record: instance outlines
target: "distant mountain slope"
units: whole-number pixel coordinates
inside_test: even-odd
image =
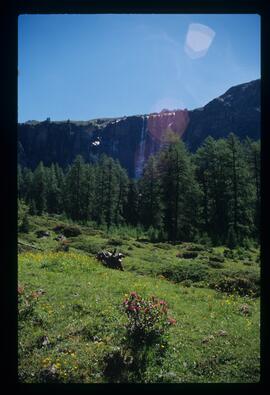
[[[177,134],[183,139],[190,150],[195,151],[207,136],[211,135],[215,138],[226,137],[231,131],[241,138],[248,136],[253,139],[258,139],[260,135],[260,80],[256,80],[230,88],[226,93],[210,102],[204,107],[190,111],[184,110],[164,110],[158,114],[141,115],[118,118],[106,118],[87,121],[74,121],[52,122],[48,119],[43,122],[31,121],[18,125],[18,162],[24,166],[35,167],[41,160],[46,165],[56,162],[65,167],[72,162],[76,155],[81,154],[86,161],[95,161],[102,152],[118,160],[127,171],[131,177],[139,177],[142,172],[143,166],[149,155],[155,153],[163,144],[165,134],[169,130]]]
[[[261,80],[256,80],[251,82],[235,86],[231,88],[224,94],[210,102],[202,108],[189,111],[189,116],[190,120],[186,131],[183,138],[189,148],[194,151],[203,141],[209,134],[215,138],[226,137],[231,131],[241,138],[248,136],[253,139],[260,139],[260,112],[261,108],[260,99]]]

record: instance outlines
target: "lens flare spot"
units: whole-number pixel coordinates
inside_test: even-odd
[[[188,31],[186,36],[185,47],[185,51],[191,59],[196,59],[205,56],[212,43],[215,36],[215,31],[209,27],[205,25],[193,23],[189,25]]]

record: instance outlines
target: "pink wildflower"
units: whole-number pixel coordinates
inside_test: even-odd
[[[18,286],[18,292],[19,294],[23,294],[24,290],[24,287],[22,286]]]
[[[176,324],[176,320],[174,318],[170,317],[168,317],[168,322],[171,326],[172,325]]]

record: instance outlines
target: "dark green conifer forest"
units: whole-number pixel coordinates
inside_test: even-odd
[[[77,156],[72,165],[62,170],[57,163],[46,167],[41,161],[34,171],[28,168],[18,167],[18,192],[19,204],[26,204],[29,213],[40,215],[45,212],[53,214],[65,214],[67,218],[82,223],[90,221],[107,227],[124,225],[139,226],[151,231],[153,241],[191,241],[210,240],[214,245],[223,244],[230,246],[240,245],[247,239],[259,240],[260,198],[260,141],[245,140],[241,142],[233,133],[225,139],[214,140],[211,136],[207,138],[194,155],[189,152],[182,141],[173,139],[168,143],[154,156],[150,157],[144,167],[143,174],[139,180],[129,179],[126,171],[121,166],[119,162],[103,154],[96,163],[85,163],[81,156]],[[27,226],[27,219],[25,218],[23,227]]]

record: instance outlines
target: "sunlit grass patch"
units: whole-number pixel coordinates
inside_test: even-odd
[[[39,252],[27,252],[19,255],[19,281],[29,292],[42,290],[34,308],[41,321],[30,318],[24,321],[19,333],[19,364],[20,380],[26,382],[108,382],[108,378],[104,373],[106,356],[111,352],[115,358],[115,347],[122,349],[126,333],[125,326],[127,321],[121,307],[125,295],[135,290],[146,299],[154,295],[167,301],[170,313],[176,320],[176,324],[170,329],[167,352],[159,359],[162,343],[158,343],[155,350],[148,350],[145,357],[148,362],[139,379],[151,382],[250,382],[259,380],[259,299],[225,294],[204,288],[185,287],[156,276],[127,271],[121,272],[103,267],[95,258],[73,251],[67,253],[50,251],[45,253]],[[135,380],[134,374],[127,373],[128,380]],[[143,268],[140,258],[136,256],[139,266]],[[128,358],[123,350],[122,358]],[[150,254],[150,245],[145,254]]]
[[[68,252],[55,252],[57,243],[53,228],[65,219],[55,216],[31,217],[31,230],[29,234],[20,234],[19,239],[44,250],[31,249],[18,255],[19,284],[27,294],[40,292],[32,310],[26,305],[26,319],[21,320],[19,336],[19,370],[20,382],[77,382],[88,383],[119,382],[123,381],[132,382],[254,382],[259,380],[260,373],[259,332],[259,298],[254,295],[240,295],[235,292],[218,291],[209,287],[228,277],[239,277],[250,280],[252,284],[257,284],[260,275],[259,252],[255,247],[247,252],[233,249],[229,257],[222,247],[208,248],[195,243],[180,243],[176,244],[144,242],[135,229],[114,229],[111,234],[103,229],[95,229],[93,224],[80,226],[81,234],[75,237],[69,237],[70,247]],[[132,355],[126,347],[126,330],[127,318],[121,308],[124,298],[133,290],[146,299],[155,296],[166,301],[171,315],[177,322],[170,330],[167,343],[158,342],[137,356],[144,367],[139,374],[132,370]],[[95,253],[101,249],[114,250],[128,253],[123,260],[124,272],[108,269],[95,259]],[[210,267],[211,257],[224,256],[223,267]],[[117,366],[118,361],[122,367],[116,378],[109,377],[107,369]],[[177,255],[185,251],[198,251],[196,258],[185,259]],[[40,229],[50,230],[50,237],[38,239],[35,232]],[[249,260],[248,266],[243,259],[238,259],[238,254]],[[165,272],[172,274],[166,277]]]

